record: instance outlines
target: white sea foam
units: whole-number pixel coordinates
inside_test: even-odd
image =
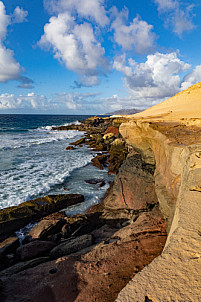
[[[72,152],[62,152],[58,145],[49,150],[45,150],[45,148],[41,148],[40,150],[32,150],[32,156],[25,153],[26,160],[19,164],[13,169],[0,172],[0,194],[1,198],[0,203],[1,208],[19,204],[19,203],[33,198],[39,195],[47,192],[56,185],[62,184],[64,180],[73,170],[84,166],[91,161],[94,155],[90,154],[87,149],[84,148],[82,152],[80,149],[75,150]]]
[[[33,130],[25,134],[20,133],[16,133],[16,135],[7,134],[6,136],[1,136],[0,143],[0,150],[3,149],[13,149],[28,147],[35,145],[45,144],[68,139],[72,139],[78,135],[81,135],[85,132],[79,132],[75,130],[62,131],[58,131],[49,129],[40,129],[40,131]]]

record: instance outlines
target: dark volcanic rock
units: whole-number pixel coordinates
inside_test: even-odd
[[[80,194],[62,194],[58,195],[51,195],[22,203],[18,206],[11,207],[0,210],[0,235],[6,234],[7,235],[17,230],[25,225],[31,221],[31,220],[40,218],[54,212],[58,211],[67,207],[84,201],[84,196]]]
[[[21,261],[29,260],[34,258],[44,256],[48,252],[55,247],[55,242],[45,241],[36,240],[22,246],[17,249],[17,255],[20,257]]]
[[[93,243],[93,239],[92,235],[87,234],[76,238],[70,239],[64,242],[52,249],[50,253],[50,257],[54,259],[57,258],[74,253],[92,245]]]

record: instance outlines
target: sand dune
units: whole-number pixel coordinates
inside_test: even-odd
[[[143,111],[131,116],[137,118],[144,118],[172,120],[199,119],[201,118],[201,82],[198,83],[179,93],[167,100]]]

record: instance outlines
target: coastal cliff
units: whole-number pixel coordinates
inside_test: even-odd
[[[200,222],[201,182],[201,137],[200,118],[201,101],[200,84],[197,84],[173,98],[175,107],[180,108],[174,112],[174,118],[167,118],[170,107],[171,99],[165,102],[163,108],[161,104],[152,108],[146,112],[147,119],[145,116],[145,112],[129,118],[127,123],[122,124],[120,128],[120,132],[127,143],[140,152],[145,162],[157,164],[154,175],[156,194],[158,198],[160,209],[166,219],[168,235],[167,241],[162,254],[135,276],[129,283],[120,293],[116,301],[151,301],[155,302],[164,301],[200,301],[201,269],[201,230]],[[182,106],[182,100],[186,101],[186,94],[188,97],[188,107]],[[192,115],[193,109],[197,108],[196,116]],[[177,106],[179,101],[180,106]]]
[[[0,293],[4,302],[28,301],[41,302],[105,301],[168,302],[200,301],[201,261],[200,199],[201,187],[201,116],[199,112],[194,113],[193,108],[201,108],[201,85],[197,84],[167,101],[134,116],[103,118],[94,117],[86,120],[82,125],[76,125],[60,127],[59,130],[68,130],[74,127],[87,132],[85,138],[80,139],[66,148],[66,152],[72,148],[79,148],[85,143],[99,152],[91,163],[100,169],[107,169],[109,173],[116,174],[115,180],[108,190],[103,202],[92,207],[85,213],[67,217],[64,213],[55,213],[38,219],[37,223],[25,238],[20,248],[17,237],[6,239],[2,244],[0,257],[5,261],[0,273]],[[105,180],[89,179],[88,182],[97,186],[103,184]]]

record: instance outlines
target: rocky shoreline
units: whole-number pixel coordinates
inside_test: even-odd
[[[154,178],[155,164],[145,162],[141,155],[123,140],[119,132],[119,127],[126,118],[102,118],[95,117],[85,120],[82,124],[58,127],[54,130],[75,130],[86,131],[86,136],[66,147],[67,151],[87,144],[99,153],[91,162],[100,169],[107,167],[109,173],[117,174],[115,180],[108,190],[105,198],[101,203],[89,209],[86,213],[67,217],[64,212],[57,212],[71,204],[83,202],[84,197],[78,194],[68,194],[57,196],[49,196],[24,203],[17,207],[0,210],[0,233],[1,237],[0,250],[1,268],[0,275],[0,293],[2,301],[35,301],[58,301],[114,301],[123,287],[141,270],[156,257],[161,254],[166,241],[166,223],[159,209],[157,196],[155,191]],[[25,238],[21,247],[18,238],[14,237],[4,238],[26,224],[33,221],[37,223]],[[97,179],[90,179],[89,181],[96,184]]]

